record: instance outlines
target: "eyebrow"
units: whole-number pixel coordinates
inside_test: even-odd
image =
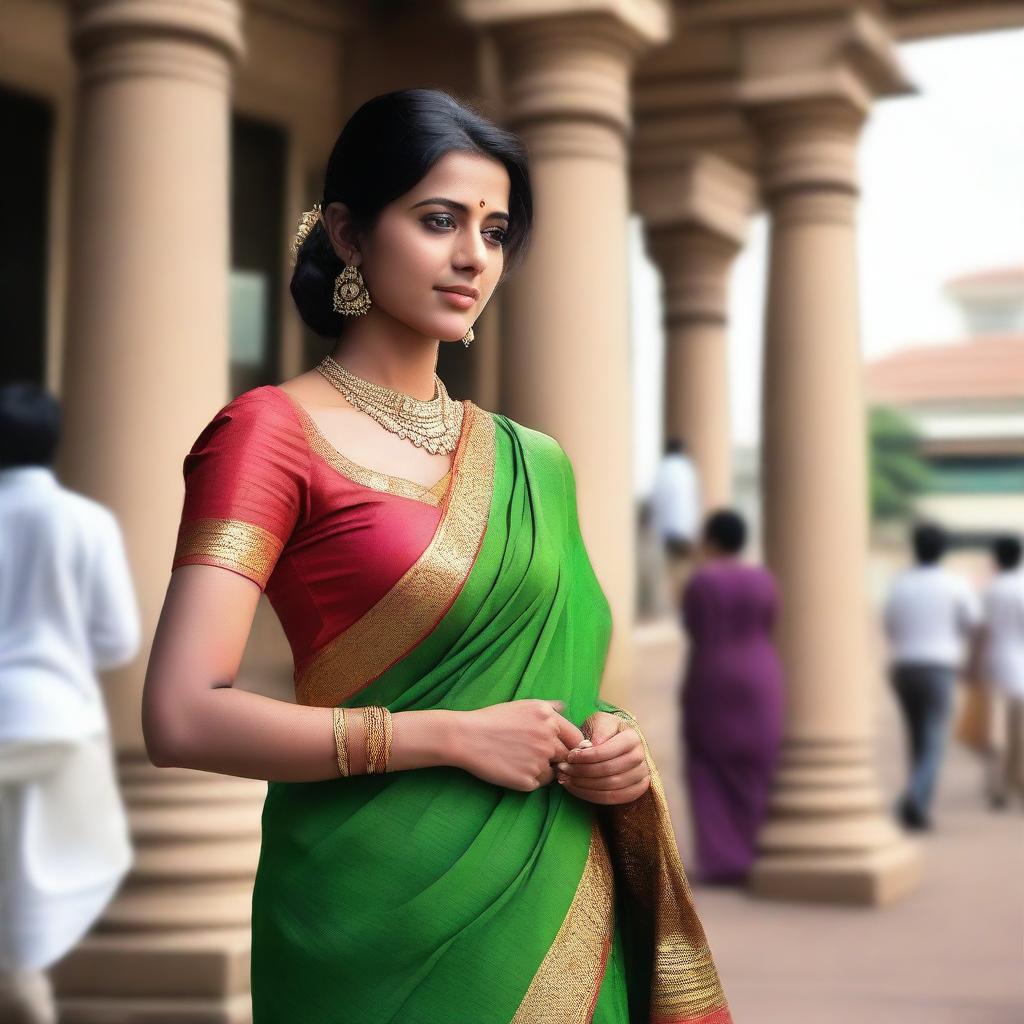
[[[414,209],[423,205],[436,204],[448,207],[464,214],[469,212],[468,208],[463,204],[447,198],[441,197],[432,197],[420,201],[414,204],[410,209]],[[509,216],[506,212],[498,211],[493,211],[487,216],[499,218],[507,222],[510,220]]]

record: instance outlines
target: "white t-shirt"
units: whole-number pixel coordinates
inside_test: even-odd
[[[664,456],[658,467],[651,496],[652,528],[660,540],[673,539],[695,540],[700,526],[700,501],[698,477],[692,461],[683,453],[671,453]]]
[[[999,573],[988,586],[983,599],[987,632],[983,656],[983,662],[986,678],[1000,689],[1015,696],[1024,698],[1024,568]]]
[[[14,740],[83,738],[108,729],[107,714],[95,672],[123,664],[136,655],[140,645],[139,615],[119,526],[113,514],[97,502],[62,487],[51,470],[43,465],[0,469],[0,741]]]
[[[960,667],[965,654],[967,638],[982,621],[981,601],[966,580],[938,565],[918,565],[900,572],[891,586],[884,610],[884,625],[890,648],[890,659],[894,664],[921,663]]]

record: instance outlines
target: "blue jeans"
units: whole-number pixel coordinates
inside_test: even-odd
[[[948,722],[952,708],[956,675],[956,669],[950,666],[920,663],[903,663],[891,667],[891,680],[902,709],[908,736],[910,770],[908,783],[902,802],[904,807],[924,818],[928,817],[944,751]]]

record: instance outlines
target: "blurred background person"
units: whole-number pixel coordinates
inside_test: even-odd
[[[655,533],[653,525],[652,502],[649,496],[637,502],[636,582],[637,588],[636,604],[638,620],[649,619],[668,614],[672,611],[667,592],[665,576],[665,558],[661,540]]]
[[[708,884],[742,882],[754,861],[756,837],[765,816],[782,736],[784,701],[782,668],[774,646],[773,629],[779,602],[775,581],[768,569],[740,562],[748,531],[744,519],[732,510],[712,513],[704,527],[701,563],[687,583],[683,603],[684,626],[689,638],[689,652],[682,694],[682,728],[686,752],[686,776],[696,841],[697,877]]]
[[[884,630],[889,647],[890,677],[905,723],[909,757],[908,783],[896,809],[898,817],[907,829],[924,830],[932,827],[931,809],[945,747],[946,735],[953,704],[955,681],[964,661],[968,643],[973,642],[982,620],[981,602],[968,581],[939,565],[947,546],[946,532],[936,524],[916,524],[911,533],[916,564],[900,572],[892,582],[883,609]]]
[[[117,784],[105,706],[95,672],[130,662],[140,647],[140,621],[120,531],[114,516],[100,504],[60,486],[52,467],[59,439],[61,414],[57,400],[33,383],[14,383],[0,387],[0,911],[0,1018],[5,1024],[55,1022],[57,1015],[47,970],[79,941],[104,910],[130,867],[132,856],[128,827]]]
[[[992,807],[1005,807],[1012,793],[1024,807],[1024,571],[1021,567],[1022,545],[1018,536],[1002,536],[993,542],[992,551],[997,573],[983,594],[984,624],[979,645],[982,678],[988,687],[989,724],[986,781],[986,793]]]
[[[671,437],[666,440],[665,451],[656,469],[650,500],[651,528],[659,539],[667,560],[667,573],[672,607],[676,607],[684,586],[699,528],[701,513],[700,483],[696,467],[688,454],[686,441],[677,437]]]

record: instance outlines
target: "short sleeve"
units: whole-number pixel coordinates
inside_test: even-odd
[[[172,570],[187,564],[206,564],[222,567],[243,575],[265,590],[279,557],[307,506],[310,450],[292,409],[270,394],[271,388],[258,388],[241,395],[221,409],[200,434],[183,463],[185,493]]]
[[[97,508],[96,547],[92,561],[88,608],[88,632],[94,668],[102,670],[114,668],[126,663],[137,655],[140,645],[140,617],[129,564],[120,527],[114,515],[104,508]]]

